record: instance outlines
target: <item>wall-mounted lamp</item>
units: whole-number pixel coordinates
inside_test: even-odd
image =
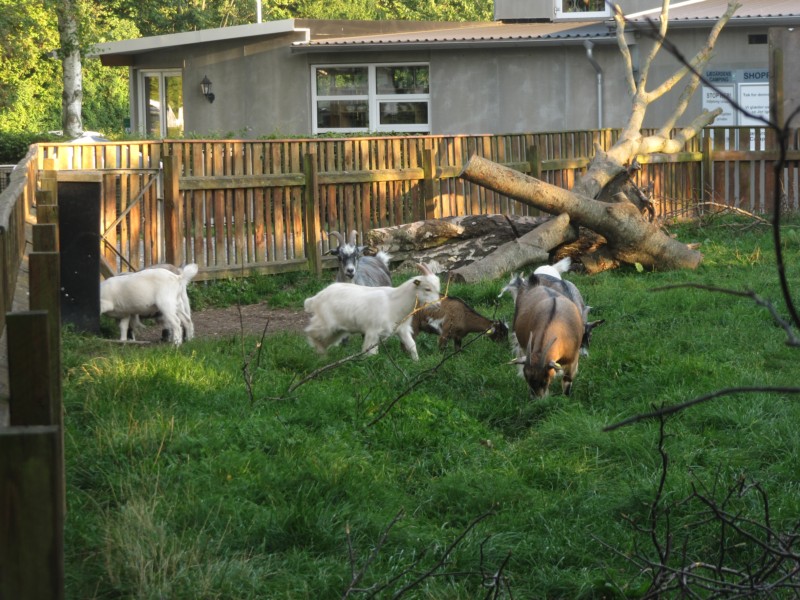
[[[210,103],[213,103],[215,96],[211,91],[212,83],[206,75],[201,82],[201,89],[202,93]]]

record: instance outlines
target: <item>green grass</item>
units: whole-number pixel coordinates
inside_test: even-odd
[[[322,357],[312,352],[301,335],[282,333],[260,340],[193,341],[180,347],[125,347],[67,333],[64,338],[67,481],[66,577],[68,598],[249,598],[341,598],[352,578],[348,538],[357,571],[369,563],[358,587],[390,585],[376,596],[385,599],[436,565],[460,535],[445,565],[402,597],[461,599],[483,598],[489,591],[482,576],[500,569],[513,598],[587,598],[636,597],[648,581],[624,556],[637,549],[654,558],[651,542],[629,522],[645,523],[661,475],[657,422],[644,422],[609,433],[602,428],[629,416],[731,386],[800,386],[800,360],[768,313],[749,299],[694,289],[650,291],[665,284],[696,283],[754,290],[783,311],[769,231],[765,228],[742,230],[723,220],[710,226],[684,225],[678,231],[681,240],[702,242],[705,260],[696,272],[655,273],[624,269],[593,276],[570,275],[604,325],[595,331],[590,356],[582,360],[571,398],[563,397],[556,385],[550,398],[531,402],[510,360],[509,346],[480,339],[444,363],[433,336],[419,338],[420,362],[409,361],[394,338],[383,345],[378,356],[349,361],[286,393],[306,375],[359,349],[357,340]],[[718,546],[718,527],[698,525],[698,503],[681,503],[695,485],[724,491],[745,475],[759,482],[769,495],[773,528],[788,532],[800,518],[797,466],[800,452],[800,396],[762,393],[724,397],[669,418],[665,446],[671,462],[661,506],[670,506],[676,548],[686,548],[691,560],[712,560]],[[293,308],[325,284],[302,274],[210,284],[193,294],[207,304],[269,300]],[[495,299],[505,280],[450,289],[484,312],[511,319],[511,298]],[[800,242],[790,233],[784,249],[789,281],[800,282]],[[759,504],[744,495],[735,507],[758,519]],[[746,563],[749,550],[742,540],[731,547],[729,559]],[[242,365],[247,364],[254,390],[248,395]],[[369,423],[395,400],[388,414],[371,427]],[[493,513],[471,528],[474,518]]]

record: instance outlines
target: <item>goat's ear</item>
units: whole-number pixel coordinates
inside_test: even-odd
[[[526,364],[528,361],[528,357],[521,357],[510,360],[507,364],[512,365]]]
[[[338,247],[336,248],[330,248],[326,254],[332,255],[339,256],[339,249]]]
[[[558,362],[554,361],[549,361],[546,366],[553,369],[558,370],[563,370],[563,368]]]

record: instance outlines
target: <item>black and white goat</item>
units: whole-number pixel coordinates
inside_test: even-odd
[[[357,230],[351,232],[350,242],[346,243],[341,234],[337,232],[330,232],[329,236],[337,240],[338,246],[329,250],[329,254],[337,256],[339,263],[339,268],[336,277],[336,282],[351,283],[364,286],[391,286],[392,282],[389,268],[391,256],[385,252],[380,251],[373,256],[363,254],[366,247],[357,245]]]
[[[182,270],[179,276],[165,268],[153,268],[110,278],[103,281],[100,286],[100,313],[120,320],[120,341],[126,341],[130,322],[138,320],[138,315],[151,315],[159,313],[165,326],[170,332],[170,340],[176,345],[180,345],[185,337],[190,340],[195,335],[185,287],[197,273],[199,267],[195,264],[188,264]]]
[[[305,330],[308,342],[322,354],[331,346],[339,343],[350,334],[360,333],[364,336],[362,351],[376,355],[380,341],[394,334],[398,335],[404,348],[413,360],[418,360],[416,345],[412,335],[411,315],[417,307],[440,301],[440,279],[423,264],[418,264],[422,275],[414,277],[395,288],[388,286],[373,287],[336,282],[331,284],[315,295],[305,300],[303,309],[312,316]]]

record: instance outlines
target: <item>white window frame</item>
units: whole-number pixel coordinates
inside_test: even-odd
[[[607,19],[612,17],[612,15],[609,3],[604,3],[605,9],[601,11],[579,11],[571,12],[562,10],[563,4],[574,0],[553,0],[554,4],[554,12],[556,20],[580,20],[603,19]]]
[[[376,71],[377,67],[402,67],[423,66],[428,68],[430,74],[430,64],[425,62],[385,62],[383,63],[340,63],[312,65],[311,76],[312,104],[311,108],[312,122],[312,133],[368,133],[372,132],[427,133],[431,132],[430,91],[426,94],[378,94]],[[342,95],[330,96],[318,95],[317,91],[316,80],[317,71],[326,68],[366,68],[368,73],[368,91],[366,95]],[[319,127],[317,105],[318,101],[341,101],[344,100],[367,100],[369,126],[365,128],[339,128]],[[416,124],[404,125],[399,124],[381,125],[379,121],[379,106],[381,102],[409,102],[426,103],[428,111],[428,122],[424,124]]]
[[[137,78],[139,112],[138,129],[142,135],[147,135],[146,127],[147,121],[147,113],[149,105],[149,98],[145,96],[145,77],[159,77],[159,93],[160,97],[159,101],[162,108],[167,105],[166,98],[167,86],[165,81],[167,77],[179,77],[183,78],[183,72],[179,69],[149,69],[147,70],[139,70]],[[160,138],[166,138],[168,129],[167,122],[167,111],[162,109],[160,112]]]

